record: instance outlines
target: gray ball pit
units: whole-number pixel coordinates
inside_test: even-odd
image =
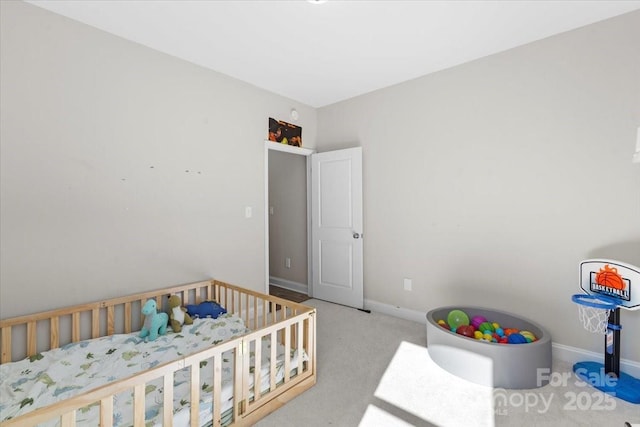
[[[538,324],[506,312],[478,307],[453,306],[434,309],[427,313],[427,346],[431,359],[443,369],[459,377],[478,384],[507,389],[531,389],[546,385],[551,373],[552,355],[550,334]],[[437,321],[441,319],[446,320],[449,312],[454,309],[463,310],[471,319],[475,316],[483,316],[491,322],[497,322],[503,327],[530,331],[539,339],[531,343],[521,344],[501,344],[478,340],[457,334],[438,325]]]

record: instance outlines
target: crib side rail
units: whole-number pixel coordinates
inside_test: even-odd
[[[13,419],[8,420],[1,423],[2,427],[32,425],[59,419],[61,427],[76,426],[76,411],[95,403],[100,402],[100,415],[101,425],[106,426],[112,425],[113,413],[113,397],[117,394],[128,391],[134,394],[134,404],[133,413],[134,425],[144,425],[145,409],[145,384],[162,377],[165,390],[163,406],[164,425],[172,425],[173,413],[173,377],[175,372],[184,368],[189,368],[191,372],[191,379],[196,381],[195,386],[191,385],[191,402],[199,402],[200,388],[197,382],[200,369],[200,362],[209,359],[213,359],[213,366],[219,366],[224,353],[229,350],[235,351],[237,361],[242,349],[242,339],[235,339],[188,356],[184,358],[149,369],[131,377],[110,383],[85,393],[33,411]],[[214,379],[216,388],[221,389],[221,375],[216,375]],[[198,407],[197,403],[191,407],[192,418],[195,411],[197,421]],[[240,400],[240,395],[234,393],[234,398]]]
[[[285,401],[278,398],[283,391],[293,389],[305,381],[309,385],[293,394],[297,395],[315,383],[316,367],[316,310],[312,309],[306,313],[294,316],[245,335],[245,341],[249,348],[253,350],[254,364],[264,369],[255,369],[243,378],[243,397],[245,395],[244,408],[247,415],[259,411],[268,413],[283,405]],[[264,351],[270,351],[267,368],[260,363]],[[279,343],[284,349],[282,361],[277,354],[277,347]],[[250,364],[250,355],[245,352],[244,356],[245,360],[244,365]],[[279,365],[282,365],[281,374],[282,378],[278,378]],[[256,385],[264,383],[268,384],[266,389]],[[270,342],[270,349],[261,343]]]
[[[291,317],[278,323],[185,357],[150,369],[128,378],[116,381],[69,399],[38,409],[16,418],[0,423],[2,427],[33,425],[57,419],[62,427],[76,426],[76,411],[99,402],[101,426],[112,426],[115,395],[127,391],[133,393],[134,405],[133,413],[134,425],[143,425],[145,420],[145,385],[151,381],[162,378],[164,387],[163,400],[163,425],[173,425],[173,381],[175,372],[184,368],[190,368],[190,402],[191,425],[198,425],[201,389],[199,380],[201,361],[213,359],[214,378],[213,391],[215,398],[213,409],[213,427],[220,427],[222,420],[220,394],[222,382],[220,371],[222,356],[228,351],[234,352],[233,413],[233,425],[244,425],[281,406],[285,400],[279,398],[283,393],[289,392],[288,400],[315,383],[315,308],[305,313]],[[280,332],[285,334],[284,380],[275,383],[276,357],[272,357],[269,366],[270,385],[267,392],[255,387],[249,388],[249,381],[253,376],[254,384],[260,384],[260,369],[251,366],[249,349],[263,338],[275,343]],[[309,360],[297,359],[297,366],[291,366],[290,351],[304,348]],[[304,382],[308,385],[298,390],[293,389]],[[298,368],[294,375],[289,374],[290,368]],[[256,361],[261,361],[259,353]]]
[[[213,280],[213,297],[217,301],[231,313],[235,314],[242,318],[248,328],[255,330],[278,323],[282,320],[290,318],[299,314],[311,312],[312,308],[306,305],[253,291],[246,289],[217,280]]]
[[[36,355],[39,352],[57,348],[66,344],[86,339],[111,335],[115,333],[129,333],[140,329],[143,320],[140,307],[149,299],[156,299],[159,308],[164,307],[168,295],[179,294],[184,304],[195,304],[208,299],[213,299],[213,279],[188,284],[90,303],[77,305],[49,311],[0,320],[0,363],[5,363]]]

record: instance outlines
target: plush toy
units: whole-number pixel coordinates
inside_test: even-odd
[[[183,325],[190,325],[194,322],[187,312],[186,308],[182,307],[181,300],[178,295],[171,295],[168,300],[169,308],[169,314],[170,324],[173,331],[177,333],[181,331]]]
[[[227,313],[227,310],[214,301],[205,301],[197,305],[186,305],[187,312],[191,317],[196,318],[207,318],[205,317],[217,318],[219,315]]]
[[[168,315],[162,312],[160,313],[157,312],[157,305],[155,299],[149,299],[142,308],[142,313],[145,317],[144,323],[139,335],[140,338],[145,338],[145,341],[153,341],[160,335],[166,335],[168,319]]]

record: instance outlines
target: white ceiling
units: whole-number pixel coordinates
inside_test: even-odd
[[[640,8],[640,1],[365,1],[330,0],[320,5],[304,0],[272,1],[77,1],[34,1],[28,2],[149,47],[217,71],[314,107],[320,107],[579,27]]]

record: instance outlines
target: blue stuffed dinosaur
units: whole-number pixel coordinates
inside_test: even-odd
[[[227,313],[227,310],[214,301],[204,301],[199,304],[195,305],[186,305],[186,309],[188,314],[193,318],[203,318],[210,317],[215,319],[222,314]]]
[[[142,313],[145,317],[144,323],[139,335],[140,338],[145,338],[145,341],[153,341],[160,335],[166,335],[168,320],[168,316],[165,312],[158,313],[156,301],[152,299],[149,299],[142,308]]]

